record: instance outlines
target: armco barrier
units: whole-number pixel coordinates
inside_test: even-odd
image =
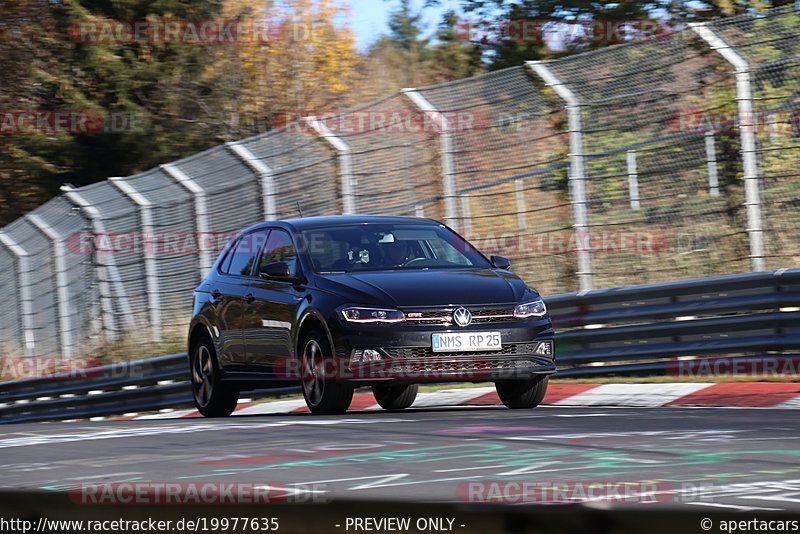
[[[722,355],[735,357],[742,362],[753,365],[770,357],[793,361],[800,347],[800,268],[658,284],[634,286],[554,296],[546,299],[557,333],[557,359],[562,377],[583,377],[666,374],[684,360]],[[0,383],[0,421],[16,422],[82,418],[187,406],[192,404],[186,353],[79,371]],[[256,396],[283,393],[297,388],[282,388],[256,392]]]
[[[0,419],[4,422],[24,422],[57,419],[85,418],[130,412],[147,411],[184,406],[192,404],[186,353],[49,375],[41,377],[16,380],[0,383]]]
[[[596,376],[663,373],[680,361],[718,355],[757,358],[793,356],[800,348],[800,269],[783,269],[777,271],[754,273],[668,283],[624,287],[551,297],[547,302],[557,333],[557,355],[562,377]]]

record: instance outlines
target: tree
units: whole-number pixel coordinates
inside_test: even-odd
[[[56,128],[49,118],[48,126],[15,130],[14,113],[7,113],[0,160],[0,174],[8,210],[3,210],[1,223],[7,223],[58,192],[59,185],[66,182],[82,185],[115,175],[131,174],[206,147],[213,138],[208,129],[196,122],[198,97],[206,88],[194,83],[208,58],[201,46],[174,44],[148,36],[138,39],[125,39],[120,31],[135,21],[155,22],[168,18],[205,20],[216,16],[215,1],[203,0],[187,4],[181,0],[143,1],[110,3],[99,0],[73,0],[63,3],[46,0],[13,0],[3,22],[9,25],[6,30],[14,33],[14,39],[4,39],[0,52],[0,63],[6,72],[14,72],[11,83],[4,83],[0,99],[4,109],[44,117],[66,112],[79,119],[75,123]],[[20,182],[9,186],[8,181],[21,178]]]
[[[219,128],[218,136],[226,140],[235,139],[270,129],[303,114],[329,111],[344,99],[350,87],[356,62],[355,39],[349,27],[334,22],[347,11],[328,0],[295,0],[289,10],[266,0],[226,0],[223,9],[223,18],[243,21],[261,26],[261,37],[243,40],[216,52],[215,60],[202,76],[203,83],[214,89],[203,101],[204,109]]]
[[[535,0],[461,0],[462,9],[473,22],[473,43],[493,70],[521,64],[525,61],[559,56],[616,44],[619,40],[592,35],[593,23],[605,23],[606,27],[599,26],[601,33],[617,23],[658,19],[671,23],[704,20],[744,13],[751,10],[786,4],[788,0],[746,2],[737,0],[703,0],[699,1],[665,0],[610,2]],[[528,23],[528,30],[524,36],[521,23]],[[440,0],[428,0],[432,4],[439,4]]]
[[[474,75],[483,68],[480,53],[472,47],[463,31],[462,22],[455,11],[445,12],[432,38],[425,36],[426,30],[423,14],[434,2],[428,0],[417,10],[411,0],[397,0],[396,8],[390,11],[388,25],[389,33],[374,44],[368,51],[359,71],[373,73],[375,87],[364,87],[370,84],[361,84],[361,93],[374,98],[405,87],[414,87],[453,80]]]
[[[271,0],[176,0],[109,2],[105,0],[6,0],[0,27],[0,69],[9,74],[0,85],[1,110],[44,112],[68,111],[89,119],[96,129],[41,129],[11,132],[12,119],[0,136],[0,224],[8,223],[58,193],[59,186],[67,181],[80,186],[114,176],[131,175],[212,146],[269,129],[277,117],[335,106],[347,92],[350,74],[356,61],[353,35],[337,18],[343,12],[329,0],[296,0],[287,6]],[[248,25],[259,24],[260,35],[246,34]],[[200,32],[203,22],[211,25],[210,36]],[[225,32],[241,21],[243,30]],[[138,25],[145,29],[139,36],[130,30]],[[178,31],[167,35],[168,26]],[[14,112],[2,115],[14,119]]]
[[[443,82],[472,76],[478,73],[483,67],[480,52],[469,44],[464,33],[461,20],[454,11],[444,13],[436,35],[436,42],[432,48],[431,54],[433,74],[439,81]]]

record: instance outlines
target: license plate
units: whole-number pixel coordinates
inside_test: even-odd
[[[501,332],[464,332],[462,333],[452,333],[432,334],[432,348],[433,352],[466,352],[493,351],[502,349]]]

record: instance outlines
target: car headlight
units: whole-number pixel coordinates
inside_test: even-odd
[[[542,299],[536,299],[534,301],[516,306],[514,313],[515,318],[541,317],[547,314],[547,309],[545,304]]]
[[[398,310],[377,308],[355,307],[349,307],[341,310],[341,314],[346,321],[360,323],[395,323],[404,321],[405,317],[404,313]]]

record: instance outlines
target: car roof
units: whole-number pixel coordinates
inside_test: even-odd
[[[280,223],[300,231],[312,228],[320,228],[352,224],[387,224],[394,223],[417,224],[442,224],[432,219],[427,219],[410,217],[392,216],[364,215],[338,215],[334,216],[323,216],[287,219],[273,223],[261,223],[266,225]]]

